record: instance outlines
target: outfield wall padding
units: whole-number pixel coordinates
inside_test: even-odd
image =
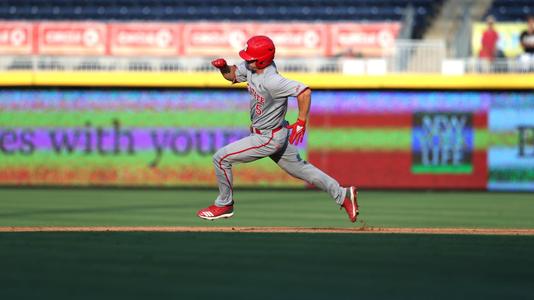
[[[11,88],[0,89],[0,185],[21,186],[36,185],[113,186],[186,186],[215,187],[215,179],[211,157],[217,149],[249,134],[249,96],[245,89],[222,89],[36,88]],[[303,157],[335,178],[343,185],[355,184],[363,188],[468,189],[513,190],[534,191],[534,94],[526,91],[469,91],[315,90],[312,94],[312,107],[307,135],[299,148]],[[251,186],[303,187],[307,184],[282,172],[269,158],[249,164],[235,165],[235,186]],[[290,98],[287,119],[293,121],[297,118],[296,99]]]
[[[285,76],[305,83],[313,89],[391,89],[460,90],[534,90],[534,73],[516,74],[471,74],[460,76],[448,76],[437,74],[395,74],[379,76],[348,75],[333,73],[294,73],[286,72]],[[150,87],[163,88],[167,87],[182,88],[245,88],[244,84],[233,85],[222,78],[218,72],[134,72],[118,71],[114,72],[52,71],[11,71],[7,72],[0,72],[0,86],[31,86],[46,87],[65,86],[88,87]]]

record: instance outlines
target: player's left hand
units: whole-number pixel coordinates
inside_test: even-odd
[[[302,119],[297,119],[297,121],[293,124],[286,127],[291,130],[289,141],[292,144],[296,145],[302,142],[303,140],[306,128],[306,121],[300,120]]]
[[[222,69],[228,66],[226,60],[222,58],[220,58],[213,60],[211,63],[213,66],[219,69]]]

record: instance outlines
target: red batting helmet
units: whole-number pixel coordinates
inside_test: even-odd
[[[254,36],[247,41],[245,49],[241,50],[239,53],[240,57],[247,61],[256,60],[256,66],[260,69],[264,68],[271,64],[274,58],[275,54],[275,47],[273,41],[269,37],[265,36]]]

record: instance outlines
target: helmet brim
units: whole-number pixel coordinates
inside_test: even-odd
[[[243,59],[247,61],[250,61],[255,60],[257,59],[253,57],[248,54],[245,50],[241,50],[239,53],[239,56]]]

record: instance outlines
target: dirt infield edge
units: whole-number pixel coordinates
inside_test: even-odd
[[[298,227],[200,227],[178,226],[76,226],[72,227],[66,226],[0,226],[0,232],[232,232],[255,233],[347,233],[351,234],[378,233],[401,234],[450,234],[473,235],[523,235],[534,236],[534,229],[502,229],[480,228],[390,228],[368,227],[342,228],[320,228]]]

